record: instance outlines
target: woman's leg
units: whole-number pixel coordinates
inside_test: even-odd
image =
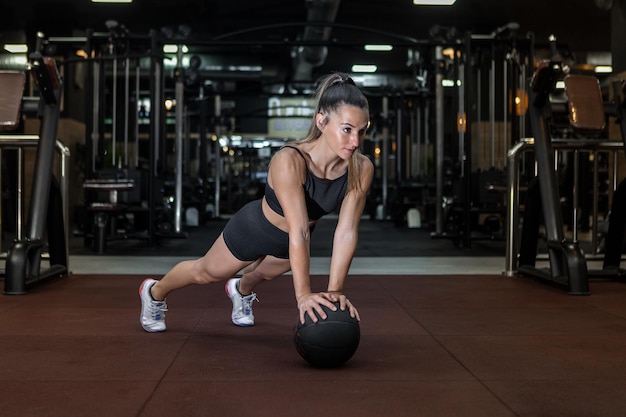
[[[233,305],[231,316],[232,322],[238,326],[254,326],[254,317],[252,305],[255,300],[258,300],[253,290],[259,283],[266,280],[270,280],[287,272],[290,268],[289,261],[271,256],[265,256],[247,266],[243,271],[242,277],[229,280],[226,285],[226,293],[232,301]]]
[[[288,259],[284,259],[271,256],[266,256],[245,268],[239,284],[239,292],[243,295],[251,294],[256,286],[262,282],[265,281],[271,280],[290,271],[290,263]]]
[[[196,260],[183,261],[174,266],[164,277],[152,286],[151,291],[152,297],[156,300],[163,300],[172,291],[193,284],[206,284],[225,280],[236,274],[252,262],[246,261],[242,261],[238,259],[233,255],[225,244],[223,237],[221,233],[210,249],[203,257]]]
[[[144,280],[139,288],[139,292],[142,305],[140,317],[140,322],[145,331],[152,332],[162,332],[166,330],[165,317],[167,306],[165,299],[168,294],[177,289],[193,284],[206,284],[230,278],[252,262],[248,261],[241,261],[234,256],[227,247],[221,234],[205,255],[198,260],[184,261],[177,264],[160,280],[148,279]]]

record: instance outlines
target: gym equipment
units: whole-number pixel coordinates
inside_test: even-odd
[[[187,71],[183,67],[183,49],[178,47],[173,77],[168,76],[164,66],[170,59],[163,51],[163,43],[184,44],[188,32],[180,26],[177,33],[164,30],[143,35],[130,33],[126,28],[114,21],[107,21],[108,33],[89,32],[86,38],[65,38],[64,42],[87,46],[86,54],[89,58],[78,63],[86,66],[89,86],[86,90],[85,102],[94,103],[86,119],[86,129],[85,200],[84,244],[99,253],[105,252],[107,241],[134,239],[146,240],[149,247],[156,245],[160,239],[188,237],[183,230],[183,213],[192,205],[202,214],[207,204],[197,204],[197,196],[206,196],[208,177],[193,177],[191,170],[190,153],[198,154],[196,143],[201,142],[202,175],[208,175],[210,164],[207,146],[207,123],[211,121],[209,110],[201,91],[199,102],[204,105],[203,111],[195,118],[203,124],[198,140],[191,137],[188,89],[198,83],[198,73],[191,79],[199,64],[198,59],[192,60],[194,67]],[[49,42],[60,42],[55,37]],[[198,187],[188,187],[196,182]],[[116,194],[118,198],[108,198]]]
[[[615,188],[609,218],[608,230],[605,239],[605,255],[603,265],[603,272],[613,272],[621,275],[625,275],[625,271],[619,268],[622,254],[625,237],[626,224],[623,213],[626,206],[626,179],[622,179]],[[624,120],[626,104],[626,83],[622,80],[616,80],[612,82],[613,92],[613,101],[607,112],[609,114],[615,117],[619,125],[622,138],[623,148],[624,153],[626,153],[626,124]]]
[[[83,227],[85,246],[91,246],[96,253],[104,253],[109,240],[134,238],[147,240],[150,246],[155,244],[156,195],[158,191],[156,176],[156,154],[161,138],[162,119],[161,107],[156,104],[162,101],[162,90],[161,69],[158,53],[146,54],[145,50],[159,51],[154,36],[131,35],[126,28],[115,21],[109,20],[107,24],[108,33],[88,32],[85,45],[89,59],[80,65],[86,65],[88,86],[85,90],[85,101],[93,104],[86,117],[85,166],[85,180],[83,187],[85,194],[85,223]],[[156,138],[150,141],[140,140],[146,137]],[[78,44],[79,37],[72,40]],[[145,75],[149,67],[149,76]]]
[[[37,150],[31,197],[27,223],[27,232],[25,238],[16,240],[7,255],[4,293],[10,295],[26,294],[26,285],[48,278],[67,275],[68,257],[64,226],[65,221],[60,189],[52,173],[53,153],[56,141],[62,90],[62,81],[53,58],[41,56],[39,44],[34,53],[30,54],[31,73],[40,93],[39,103],[41,115],[39,142]],[[50,268],[41,270],[41,256],[46,243],[44,238],[47,231],[50,256]]]
[[[444,54],[441,47],[437,48],[436,59],[440,63],[437,67],[435,91],[436,133],[436,174],[435,227],[430,237],[451,239],[455,245],[470,248],[473,240],[499,240],[504,238],[500,224],[504,213],[505,201],[503,192],[505,188],[503,168],[506,164],[505,156],[510,146],[523,131],[526,121],[525,108],[513,106],[515,99],[522,99],[526,94],[524,89],[519,87],[528,75],[527,64],[533,56],[533,38],[520,39],[516,35],[517,24],[509,23],[485,35],[470,33],[447,49],[453,49],[454,54]],[[488,87],[487,101],[483,98],[483,86]],[[446,126],[456,126],[455,131],[447,131]],[[445,79],[448,87],[442,88]]]
[[[602,102],[601,94],[597,80],[587,80],[588,88],[577,88],[585,93],[576,98],[579,103],[571,104],[574,99],[570,98],[570,121],[579,127],[584,124],[584,128],[594,130],[593,120],[598,120],[596,128],[600,126],[599,120],[606,119],[606,116],[613,116],[620,129],[622,139],[623,151],[626,152],[626,123],[624,123],[624,110],[626,103],[624,96],[626,84],[620,78],[611,82],[613,99],[608,102]],[[626,179],[622,179],[614,188],[612,204],[610,210],[604,245],[605,253],[602,269],[589,271],[591,276],[624,278],[626,272],[619,268],[625,234],[626,225],[623,214],[626,202]],[[599,230],[596,216],[594,216],[593,230]],[[574,81],[571,76],[566,81],[570,87]],[[594,233],[594,252],[596,248],[595,237],[601,233]],[[575,83],[583,83],[582,77],[578,77]],[[594,171],[597,178],[597,170]],[[617,183],[615,177],[613,183]],[[593,201],[597,203],[597,198]]]
[[[584,75],[565,74],[558,55],[555,37],[550,37],[553,59],[540,63],[531,82],[530,97],[530,114],[534,140],[537,169],[537,178],[529,183],[520,246],[518,274],[537,277],[565,287],[571,295],[589,295],[588,277],[595,274],[588,270],[585,255],[580,248],[576,236],[572,239],[566,239],[564,235],[560,202],[551,135],[551,127],[558,118],[559,112],[567,114],[566,118],[573,132],[578,136],[597,138],[605,128],[607,114],[614,114],[620,123],[622,106],[617,93],[615,101],[607,106],[603,102],[599,81],[595,77]],[[546,241],[550,264],[549,269],[539,269],[535,267],[540,226],[542,218],[545,227]],[[560,110],[557,102],[551,103],[550,96],[554,91],[556,81],[563,78],[567,103]],[[599,146],[598,140],[589,140],[587,146],[592,150]],[[577,207],[577,197],[575,189],[573,207]],[[517,226],[509,222],[509,228]]]
[[[327,316],[326,320],[321,319],[315,324],[308,315],[305,316],[305,325],[298,320],[294,330],[294,344],[301,357],[315,367],[327,368],[340,366],[350,359],[357,350],[360,340],[360,327],[358,321],[351,317],[348,309],[342,311],[339,307],[339,303],[335,302],[337,310],[333,311],[322,305]]]
[[[608,226],[605,238],[605,253],[603,263],[603,271],[607,273],[611,273],[622,275],[626,275],[625,271],[620,269],[621,257],[624,250],[624,245],[626,225],[626,218],[624,215],[626,208],[626,179],[623,179],[619,184],[614,193],[610,212],[608,220]]]
[[[517,275],[518,264],[526,264],[534,267],[535,259],[539,257],[537,250],[537,245],[540,238],[538,229],[541,215],[541,210],[536,181],[530,180],[530,187],[521,185],[523,173],[519,166],[525,153],[533,153],[535,142],[534,138],[524,138],[517,143],[508,154],[507,201],[508,205],[506,219],[506,256],[504,273],[508,276],[513,276]],[[551,148],[556,152],[585,153],[595,154],[595,162],[599,153],[612,154],[615,161],[618,154],[623,152],[625,146],[617,141],[582,139],[553,139]],[[591,230],[600,231],[609,227],[605,222],[597,226],[599,187],[595,178],[592,193],[592,223]],[[596,259],[597,237],[595,233],[591,233],[591,249],[585,254],[588,260]],[[530,234],[523,239],[524,244],[520,250],[520,232],[528,233],[534,229],[535,236],[534,241]],[[577,240],[577,226],[575,221],[572,226],[572,239]],[[534,199],[521,198],[522,193],[526,195],[529,191],[534,194]],[[520,213],[525,213],[523,231],[520,227]],[[535,226],[531,228],[527,222],[536,222]],[[535,208],[526,206],[530,203],[535,204]],[[573,192],[573,200],[579,198]],[[579,188],[575,181],[573,189]],[[572,206],[576,207],[576,202],[572,201]],[[595,166],[594,173],[599,170]],[[578,217],[572,214],[572,218]]]
[[[589,294],[589,288],[586,261],[578,242],[565,239],[560,204],[560,199],[556,174],[554,168],[554,156],[552,148],[550,125],[551,116],[550,95],[554,90],[557,79],[563,76],[562,63],[556,47],[556,39],[552,36],[550,40],[552,48],[552,58],[548,61],[542,61],[534,73],[529,90],[529,111],[532,130],[535,142],[535,154],[537,166],[537,186],[529,186],[522,234],[519,273],[547,280],[558,285],[565,286],[570,294],[585,295]],[[539,226],[539,214],[542,208],[545,227],[546,241],[551,266],[548,271],[535,268],[534,264]]]

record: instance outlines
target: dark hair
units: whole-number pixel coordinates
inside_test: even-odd
[[[309,142],[318,139],[322,133],[316,122],[316,115],[321,112],[327,115],[337,110],[341,105],[350,105],[365,110],[369,113],[369,104],[367,99],[363,93],[355,83],[351,77],[344,73],[339,72],[335,72],[322,77],[317,82],[317,87],[313,97],[315,100],[315,109],[312,122],[306,136],[301,142]],[[361,188],[361,182],[360,178],[361,168],[361,158],[360,153],[357,149],[353,154],[349,162],[348,171],[348,191]]]
[[[339,106],[344,105],[349,105],[369,111],[369,105],[367,100],[363,93],[356,85],[352,78],[345,73],[335,72],[322,77],[317,82],[317,87],[314,94],[315,104],[315,110],[310,128],[304,140],[308,141],[319,138],[321,132],[315,122],[316,114],[321,112],[327,113],[336,111]]]

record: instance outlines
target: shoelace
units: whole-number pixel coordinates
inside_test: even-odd
[[[155,302],[149,303],[149,307],[150,315],[152,318],[156,320],[161,319],[165,317],[165,311],[167,311],[167,305],[165,301],[161,301],[163,302]]]
[[[245,313],[246,314],[250,314],[252,301],[253,302],[254,301],[260,302],[260,301],[255,293],[250,294],[250,295],[243,297],[243,309]]]

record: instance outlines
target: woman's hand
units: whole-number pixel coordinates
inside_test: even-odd
[[[328,307],[331,311],[336,311],[337,307],[332,303],[339,302],[339,308],[342,310],[349,309],[350,315],[358,321],[360,321],[360,317],[357,310],[348,299],[345,295],[335,292],[321,292],[319,293],[312,293],[304,295],[298,298],[298,305],[300,321],[303,325],[305,322],[305,314],[308,314],[311,319],[314,323],[318,322],[320,317],[324,321],[327,317],[321,305]]]

